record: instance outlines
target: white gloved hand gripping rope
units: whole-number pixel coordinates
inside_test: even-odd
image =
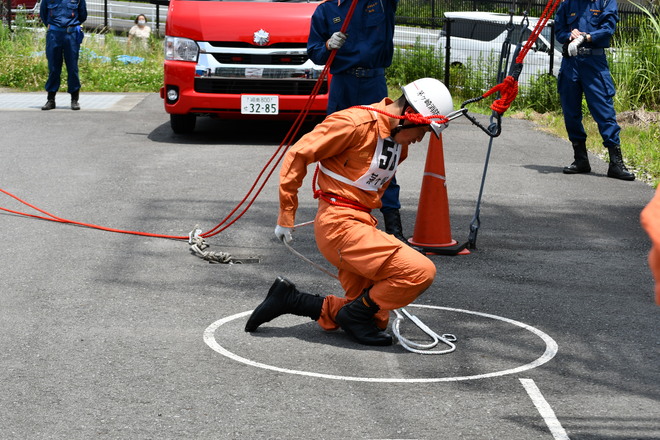
[[[279,240],[284,242],[288,244],[292,242],[293,238],[292,237],[292,233],[294,228],[288,227],[283,227],[279,225],[276,225],[276,227],[274,231],[275,235]]]
[[[339,31],[332,34],[332,35],[326,43],[326,47],[330,50],[340,49],[344,44],[348,36],[344,33]]]

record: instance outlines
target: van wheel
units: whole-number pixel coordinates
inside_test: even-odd
[[[174,133],[179,134],[188,134],[193,132],[195,128],[196,122],[196,116],[189,114],[170,114],[170,121],[171,127]]]

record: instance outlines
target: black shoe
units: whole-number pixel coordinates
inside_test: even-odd
[[[253,332],[262,324],[270,321],[284,314],[294,314],[300,316],[306,316],[315,321],[319,319],[324,298],[317,295],[313,295],[298,291],[293,283],[286,279],[278,277],[271,287],[265,299],[253,312],[247,322],[245,328],[245,332]]]
[[[46,105],[42,106],[41,110],[51,110],[56,108],[55,98],[56,94],[56,92],[48,92]]]
[[[581,162],[575,161],[570,165],[563,168],[563,174],[572,174],[587,173],[591,172],[591,168],[589,162]]]
[[[403,234],[402,227],[401,219],[399,210],[394,209],[383,212],[383,216],[385,229],[385,232],[394,236],[401,241],[409,245],[408,241]]]
[[[79,91],[77,91],[71,93],[71,109],[74,110],[80,110],[79,99]]]
[[[563,168],[563,174],[570,174],[589,173],[591,169],[588,158],[588,154],[586,146],[586,142],[583,140],[581,141],[576,141],[572,142],[572,146],[574,154],[574,162],[570,165]]]
[[[56,108],[56,104],[54,100],[47,100],[47,101],[41,108],[41,110],[51,110]]]
[[[377,327],[373,316],[379,311],[379,306],[372,301],[367,292],[365,292],[355,300],[347,304],[340,309],[335,318],[335,322],[347,333],[354,338],[361,344],[373,346],[387,346],[392,345],[393,341],[392,336]]]
[[[628,171],[623,161],[622,154],[619,146],[614,146],[612,147],[608,147],[610,157],[610,161],[607,176],[611,178],[614,178],[627,181],[632,181],[635,179],[635,175]]]

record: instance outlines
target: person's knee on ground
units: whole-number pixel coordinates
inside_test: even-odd
[[[324,300],[324,296],[314,295],[298,291],[293,283],[282,277],[278,277],[271,287],[265,299],[252,313],[246,324],[245,329],[246,332],[253,332],[262,324],[270,321],[284,314],[291,314],[308,317],[315,321],[319,319]]]
[[[335,322],[345,331],[361,343],[367,345],[391,345],[392,341],[391,335],[384,331],[390,311],[396,309],[407,306],[423,293],[432,283],[436,274],[436,268],[432,261],[410,248],[401,247],[392,257],[386,266],[382,268],[381,274],[392,274],[375,284],[356,299],[343,306],[335,317]]]

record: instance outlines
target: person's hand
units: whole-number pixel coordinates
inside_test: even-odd
[[[346,34],[338,31],[338,32],[333,33],[329,40],[326,42],[326,46],[329,50],[333,50],[341,48],[344,44],[347,38]]]
[[[283,227],[279,225],[276,225],[276,227],[274,231],[276,237],[280,240],[288,244],[289,243],[293,240],[292,235],[293,228],[287,227]]]
[[[585,35],[587,34],[581,34],[571,42],[568,46],[568,52],[569,56],[574,57],[572,56],[577,56],[578,52],[578,48],[585,42]]]

